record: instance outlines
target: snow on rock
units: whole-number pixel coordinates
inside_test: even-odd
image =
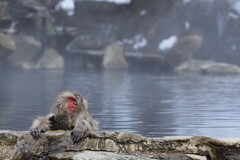
[[[178,37],[175,35],[170,36],[169,38],[162,40],[159,44],[158,49],[162,51],[169,49],[178,41]]]
[[[135,50],[145,47],[147,44],[147,39],[142,35],[137,35],[134,37],[135,41],[135,45],[134,43],[133,47]]]
[[[239,1],[235,3],[232,8],[239,14],[240,14],[240,1]]]
[[[75,4],[74,1],[76,0],[62,0],[57,4],[56,9],[57,10],[65,10],[67,12],[68,16],[70,16],[74,15]]]
[[[231,6],[231,10],[228,14],[228,17],[234,19],[238,19],[240,14],[240,0],[228,0],[228,1]]]
[[[185,29],[188,30],[190,29],[190,22],[186,21],[185,24]]]
[[[132,38],[134,39],[124,39],[123,42],[129,45],[132,45],[133,49],[137,50],[142,48],[146,46],[148,42],[147,40],[143,35],[139,34],[137,35],[136,35]]]

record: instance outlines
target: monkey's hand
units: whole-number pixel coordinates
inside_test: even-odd
[[[35,128],[30,130],[30,135],[31,133],[32,137],[37,139],[41,136],[41,132],[44,132],[39,128]]]
[[[76,143],[80,141],[83,137],[84,133],[78,130],[73,130],[71,133],[71,138],[74,143]]]

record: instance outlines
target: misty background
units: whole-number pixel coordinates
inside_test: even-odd
[[[118,130],[139,133],[145,136],[156,137],[176,135],[207,136],[215,138],[234,137],[239,137],[240,131],[239,119],[240,111],[240,67],[240,0],[0,0],[0,129],[21,130],[27,130],[35,117],[48,113],[55,95],[63,89],[70,89],[78,91],[89,100],[90,111],[96,119],[101,120],[101,130]]]

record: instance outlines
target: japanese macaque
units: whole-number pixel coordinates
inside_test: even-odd
[[[33,123],[31,127],[30,128],[30,134],[35,138],[39,138],[42,132],[44,132],[47,130],[72,130],[71,134],[71,138],[73,142],[77,142],[83,137],[84,133],[88,132],[89,131],[93,131],[98,129],[98,121],[92,118],[88,111],[88,107],[86,99],[84,98],[77,92],[69,90],[65,90],[63,91],[62,91],[57,95],[55,100],[51,108],[51,112],[47,116],[39,117],[33,121]]]

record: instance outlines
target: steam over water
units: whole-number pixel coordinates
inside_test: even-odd
[[[145,136],[155,137],[179,135],[202,136],[208,136],[213,138],[236,137],[240,137],[240,76],[227,76],[193,75],[189,76],[177,75],[164,75],[158,74],[132,73],[116,71],[95,72],[95,71],[82,72],[76,71],[62,71],[55,70],[51,71],[1,71],[0,86],[0,129],[21,130],[27,130],[35,117],[47,114],[54,98],[58,91],[65,89],[72,89],[80,92],[88,99],[90,111],[93,115],[93,117],[100,120],[102,130],[115,130],[139,133]]]

